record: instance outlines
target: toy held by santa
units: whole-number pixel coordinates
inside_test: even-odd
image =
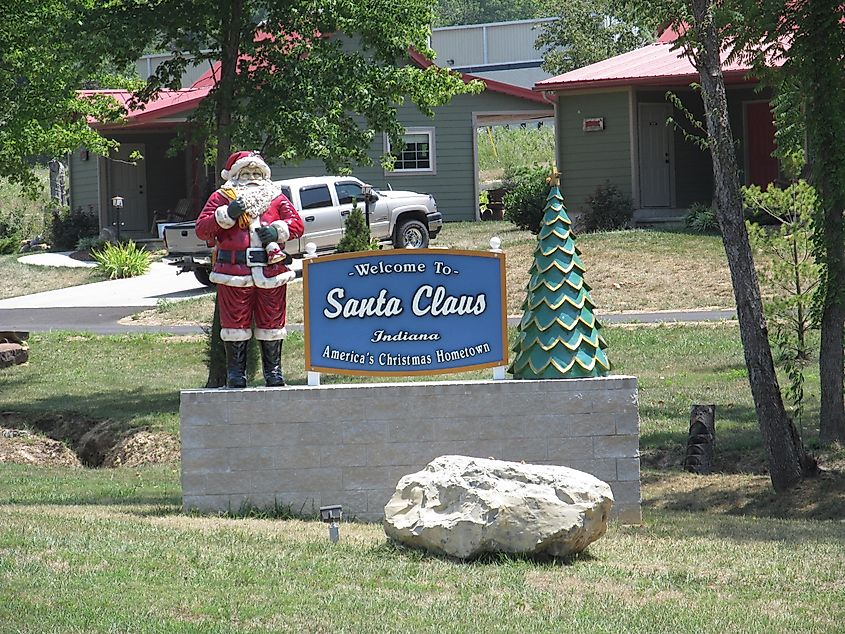
[[[302,237],[304,226],[296,209],[272,182],[270,168],[258,152],[242,151],[231,154],[221,174],[225,184],[210,196],[197,220],[196,231],[198,238],[215,242],[216,257],[209,279],[217,285],[221,322],[221,335],[227,356],[227,387],[238,388],[246,387],[246,351],[248,342],[254,335],[260,344],[265,382],[270,387],[285,385],[281,365],[281,346],[285,336],[286,284],[297,276],[285,265],[283,247],[285,241]]]

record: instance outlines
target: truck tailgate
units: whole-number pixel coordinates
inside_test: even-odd
[[[197,237],[195,230],[195,221],[187,221],[166,226],[164,229],[164,237],[167,250],[169,256],[176,256],[186,254],[206,254],[210,252],[210,248],[205,241]]]

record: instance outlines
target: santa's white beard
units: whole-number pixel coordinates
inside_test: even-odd
[[[280,193],[278,189],[270,180],[257,184],[235,184],[234,188],[237,195],[244,203],[246,208],[246,212],[250,217],[254,218],[258,217],[267,210],[270,204]]]

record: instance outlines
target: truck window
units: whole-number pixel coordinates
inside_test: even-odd
[[[336,183],[336,189],[339,201],[339,204],[351,204],[355,200],[358,202],[363,204],[363,199],[362,188],[360,184],[353,182],[348,182],[344,183]]]
[[[284,186],[282,187],[281,188],[281,192],[289,201],[293,201],[292,200],[291,190],[290,187]]]
[[[301,204],[303,210],[314,209],[326,207],[330,207],[333,205],[329,190],[327,185],[321,185],[300,189],[300,195]]]

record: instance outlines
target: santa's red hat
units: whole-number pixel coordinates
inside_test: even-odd
[[[225,167],[221,172],[221,176],[225,182],[236,177],[238,173],[242,168],[251,163],[257,164],[264,174],[265,178],[269,179],[271,176],[271,172],[270,168],[258,152],[252,151],[241,151],[231,154],[225,165]]]

